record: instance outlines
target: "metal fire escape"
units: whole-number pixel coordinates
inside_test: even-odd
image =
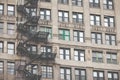
[[[18,5],[17,8],[18,13],[24,18],[24,22],[23,20],[22,22],[18,24],[17,28],[17,32],[23,37],[26,39],[21,42],[20,41],[17,47],[17,53],[19,56],[23,56],[24,57],[25,55],[26,59],[28,56],[29,60],[25,65],[19,65],[17,71],[21,74],[23,75],[25,80],[40,80],[41,76],[41,74],[34,74],[27,70],[27,67],[33,63],[33,62],[38,61],[44,61],[49,60],[54,61],[54,60],[56,56],[56,54],[51,52],[49,53],[44,52],[42,53],[38,53],[34,54],[31,50],[28,49],[32,46],[28,43],[40,44],[41,43],[47,44],[48,38],[49,33],[45,32],[38,31],[34,31],[30,30],[31,25],[32,26],[36,26],[37,27],[40,16],[37,16],[37,13],[36,15],[32,15],[32,14],[31,10],[34,9],[36,9],[36,14],[37,12],[38,0],[25,0],[25,4],[23,5]]]

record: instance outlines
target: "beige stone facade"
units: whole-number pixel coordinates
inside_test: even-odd
[[[52,48],[53,52],[55,51],[57,54],[54,63],[44,62],[38,61],[34,62],[39,65],[38,69],[39,67],[38,73],[42,74],[42,70],[41,66],[51,66],[52,68],[52,78],[46,77],[47,78],[43,77],[40,79],[45,80],[102,80],[102,79],[94,79],[94,77],[96,73],[94,75],[94,72],[101,72],[103,73],[103,80],[111,80],[120,80],[120,28],[119,30],[120,24],[120,0],[110,0],[114,2],[113,3],[114,9],[104,9],[104,0],[99,0],[100,6],[101,7],[95,8],[96,7],[91,8],[89,5],[89,0],[82,0],[83,2],[82,1],[83,6],[77,6],[72,4],[72,1],[76,1],[74,0],[69,0],[68,4],[66,4],[58,3],[58,0],[51,0],[51,2],[45,2],[45,0],[38,1],[37,15],[40,15],[40,11],[41,9],[45,9],[50,10],[50,12],[51,20],[47,21],[48,20],[41,20],[40,18],[37,28],[38,31],[41,26],[44,27],[48,27],[52,29],[52,38],[48,39],[48,43],[46,44],[34,44],[37,45],[38,53],[42,52],[40,51],[42,45],[53,47]],[[0,0],[0,6],[2,3],[3,7],[3,14],[0,14],[0,23],[3,23],[3,26],[0,25],[0,26],[3,31],[4,32],[0,32],[0,40],[2,43],[2,48],[0,42],[0,49],[3,49],[1,53],[0,54],[0,60],[3,64],[3,66],[2,67],[0,63],[0,71],[2,71],[0,74],[0,80],[23,80],[18,78],[17,66],[19,65],[19,60],[21,60],[25,61],[29,58],[25,57],[21,57],[17,55],[17,46],[20,40],[19,38],[19,34],[17,31],[17,24],[20,22],[16,19],[21,16],[17,11],[17,5],[22,4],[24,4],[24,0]],[[73,23],[73,12],[82,13],[83,15],[83,22],[82,24],[78,23]],[[83,32],[84,33],[83,42],[74,41],[74,30],[78,30]],[[69,20],[68,22],[59,22],[59,11],[67,11]],[[99,15],[100,17],[100,24],[99,26],[93,25],[91,25],[90,21],[91,19],[90,14],[95,15]],[[69,40],[62,40],[58,37],[60,37],[59,31],[61,29],[70,31],[69,32]],[[102,37],[101,42],[102,40],[101,44],[95,43],[92,42],[92,33],[100,33]],[[110,16],[114,17],[114,26],[112,27],[106,27],[105,24],[105,16]],[[75,49],[84,51],[83,61],[80,60],[76,61],[75,58]],[[93,54],[94,50],[96,52],[101,52],[102,54],[102,62],[97,62],[93,61]],[[111,41],[115,41],[115,45],[114,45],[110,42],[112,44],[110,45],[106,44],[106,35],[109,34],[115,35],[115,40],[110,39],[112,40]],[[86,79],[76,79],[76,75],[75,71],[76,69],[85,71],[85,75],[84,75]],[[107,62],[107,56],[108,52],[116,55],[116,58],[112,58],[108,56],[111,60],[114,59],[116,60],[116,63],[111,63]],[[9,74],[8,68],[8,63],[15,63],[14,67],[15,73],[13,74]],[[14,13],[16,13],[12,16],[8,16],[8,5],[13,5],[15,10]],[[8,54],[8,44],[13,42],[14,46],[14,54]],[[67,59],[65,54],[61,54],[60,51],[61,47],[69,50],[69,59]],[[60,71],[64,68],[65,69],[70,69],[70,74],[68,73],[71,77],[67,79],[65,73],[67,71],[63,70],[64,78],[60,76],[62,76],[62,71]],[[11,34],[9,34],[8,23],[11,23],[15,25],[14,29],[9,28],[14,32]],[[117,78],[115,78],[114,74],[111,73],[115,73],[117,74]],[[96,59],[97,60],[98,59],[99,61],[99,55],[98,55]],[[110,74],[113,77],[110,79]],[[97,78],[99,75],[99,73],[97,73]],[[1,5],[0,7],[0,13],[1,11]],[[81,55],[77,56],[80,57],[80,56]]]

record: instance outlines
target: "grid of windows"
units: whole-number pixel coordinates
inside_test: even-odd
[[[106,44],[109,45],[116,45],[116,36],[112,34],[106,34],[105,38],[106,40]]]
[[[114,27],[115,25],[114,17],[108,16],[104,16],[104,26],[109,27]]]
[[[62,40],[70,41],[70,31],[66,29],[59,29],[59,39]]]
[[[53,68],[50,66],[41,66],[42,70],[42,78],[53,78]]]
[[[60,68],[60,79],[63,80],[71,80],[71,69],[69,68],[62,68],[64,67]]]
[[[100,8],[100,0],[89,0],[89,3],[90,7],[95,8]]]
[[[68,4],[69,2],[69,0],[58,0],[58,3],[64,4]]]
[[[69,15],[68,11],[58,11],[58,21],[61,22],[68,22],[69,20]]]
[[[7,8],[7,12],[8,16],[15,16],[15,6],[13,5],[8,5]]]
[[[114,8],[113,4],[113,0],[103,0],[104,5],[104,9],[113,9]]]
[[[52,37],[52,29],[49,27],[40,27],[40,31],[47,32],[49,33],[48,38],[51,39]]]
[[[108,72],[108,80],[119,80],[118,73],[116,72]]]
[[[7,34],[12,35],[15,33],[15,24],[11,23],[8,23],[7,26]]]
[[[70,49],[64,48],[60,48],[60,59],[69,60],[70,60]]]
[[[85,61],[85,51],[84,50],[74,49],[74,59],[77,61]]]
[[[15,74],[15,63],[11,62],[8,62],[7,65],[7,73],[13,75]]]
[[[101,22],[100,15],[91,14],[90,17],[90,25],[94,25],[99,26],[101,25]]]
[[[7,45],[7,50],[8,54],[14,54],[15,52],[15,44],[10,42],[8,42]]]
[[[79,6],[83,6],[83,0],[72,0],[72,5]]]
[[[104,72],[103,71],[99,71],[95,70],[94,72],[93,70],[93,80],[104,80]]]
[[[92,61],[95,62],[101,62],[99,63],[103,62],[103,53],[101,52],[96,51],[92,51]]]
[[[81,13],[75,12],[74,11],[72,16],[73,18],[73,22],[75,23],[79,23],[83,24],[83,14]]]
[[[75,69],[75,80],[86,80],[86,70],[82,69]]]
[[[80,42],[84,42],[84,32],[82,31],[75,30],[73,34],[74,41]]]
[[[4,5],[2,4],[0,4],[0,15],[3,15],[4,13]]]
[[[102,34],[100,33],[92,33],[91,35],[92,39],[92,43],[101,44],[102,44]]]
[[[49,20],[47,21],[51,20],[51,10],[45,9],[40,9],[40,19],[45,20]]]
[[[4,64],[1,60],[0,62],[0,74],[3,74],[4,70]]]
[[[106,58],[107,56],[107,63],[113,64],[117,64],[117,55],[118,54],[114,53],[107,52],[106,56],[107,54]]]

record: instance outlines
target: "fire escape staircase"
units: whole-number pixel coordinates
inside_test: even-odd
[[[20,13],[22,17],[24,17],[26,19],[24,23],[19,23],[17,27],[17,32],[18,32],[23,36],[27,38],[28,39],[22,42],[19,42],[18,46],[17,47],[17,54],[20,56],[30,57],[28,58],[32,61],[27,61],[29,62],[24,65],[19,65],[18,70],[17,68],[18,72],[19,72],[25,76],[25,80],[40,80],[41,76],[40,74],[37,75],[30,72],[26,69],[27,66],[31,64],[35,61],[53,60],[53,62],[56,56],[56,54],[51,52],[47,53],[44,52],[39,54],[37,52],[36,54],[29,50],[29,48],[32,46],[28,43],[31,42],[33,42],[37,44],[40,43],[46,43],[48,41],[48,37],[49,33],[48,32],[36,31],[30,31],[29,27],[32,25],[33,25],[37,26],[38,24],[38,23],[40,16],[32,16],[30,12],[29,14],[26,9],[27,8],[29,8],[27,7],[34,9],[32,8],[37,9],[38,0],[24,0],[26,1],[24,5],[18,5],[17,8],[18,13]]]

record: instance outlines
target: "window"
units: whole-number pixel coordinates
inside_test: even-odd
[[[36,16],[37,15],[37,11],[36,8],[33,8],[29,7],[31,8],[26,8],[26,12],[31,16]]]
[[[73,22],[75,23],[79,23],[83,24],[83,14],[82,13],[74,12],[73,13]]]
[[[113,64],[117,64],[117,54],[116,53],[112,53],[108,52],[106,58],[107,56],[107,63]]]
[[[37,54],[37,46],[35,45],[28,45],[28,51],[33,54]]]
[[[60,76],[61,80],[71,80],[71,69],[69,68],[60,68]]]
[[[101,25],[100,15],[95,15],[91,14],[90,17],[90,25],[94,25],[99,26]]]
[[[75,80],[86,80],[86,71],[82,69],[75,69]]]
[[[83,31],[79,31],[75,30],[73,35],[74,41],[80,42],[84,42],[84,32]]]
[[[83,0],[72,0],[72,5],[79,6],[83,6]]]
[[[103,0],[104,2],[104,9],[111,9],[111,11],[114,7],[113,4],[113,0]]]
[[[74,59],[77,61],[85,61],[85,51],[84,50],[74,49]]]
[[[11,62],[8,62],[7,65],[7,73],[13,75],[15,74],[15,63]]]
[[[50,66],[41,66],[42,68],[42,78],[53,78],[53,68]]]
[[[38,65],[34,64],[30,64],[32,65],[27,65],[26,68],[30,73],[34,74],[38,74]]]
[[[2,61],[0,61],[0,74],[3,74],[4,70],[4,65]]]
[[[14,54],[15,52],[15,44],[13,43],[8,42],[7,45],[8,48],[7,49],[8,54]]]
[[[70,60],[70,49],[64,48],[60,48],[60,59],[69,60]]]
[[[68,4],[69,2],[68,1],[70,0],[58,0],[58,3],[64,4]]]
[[[105,16],[104,19],[104,26],[109,27],[114,27],[115,25],[114,21],[114,17],[109,16]]]
[[[100,8],[100,0],[89,0],[89,4],[91,8]]]
[[[45,53],[49,52],[52,52],[52,47],[50,46],[41,46],[41,52],[47,52]]]
[[[7,12],[8,16],[15,16],[15,6],[11,5],[8,5],[7,8],[8,9]]]
[[[102,52],[94,51],[92,53],[92,61],[95,62],[101,62],[99,63],[103,62],[103,53]]]
[[[119,80],[118,73],[119,72],[108,72],[108,80]]]
[[[7,32],[9,35],[13,35],[15,32],[15,24],[9,23],[7,25]]]
[[[70,41],[70,31],[68,30],[63,29],[59,29],[59,39],[62,40]]]
[[[0,22],[0,33],[4,33],[3,32],[4,23],[2,22]]]
[[[51,0],[41,0],[39,1],[46,2],[51,2]]]
[[[116,36],[112,34],[106,34],[106,44],[109,45],[116,45]]]
[[[45,20],[46,20],[50,21],[51,19],[51,10],[45,9],[40,9],[40,19]]]
[[[52,37],[52,29],[49,27],[41,27],[40,25],[40,31],[47,32],[49,33],[48,38],[51,39]]]
[[[0,15],[3,15],[4,13],[4,5],[2,4],[0,4]]]
[[[3,53],[3,47],[4,49],[3,43],[4,42],[0,42],[0,53]]]
[[[93,71],[93,80],[104,80],[104,72],[102,71],[95,71],[97,70]]]
[[[69,16],[68,18],[69,15],[67,11],[60,11],[59,10],[58,15],[59,22],[68,22],[69,20]]]
[[[100,33],[92,33],[91,37],[92,35],[92,43],[98,44],[102,44],[102,34]]]

